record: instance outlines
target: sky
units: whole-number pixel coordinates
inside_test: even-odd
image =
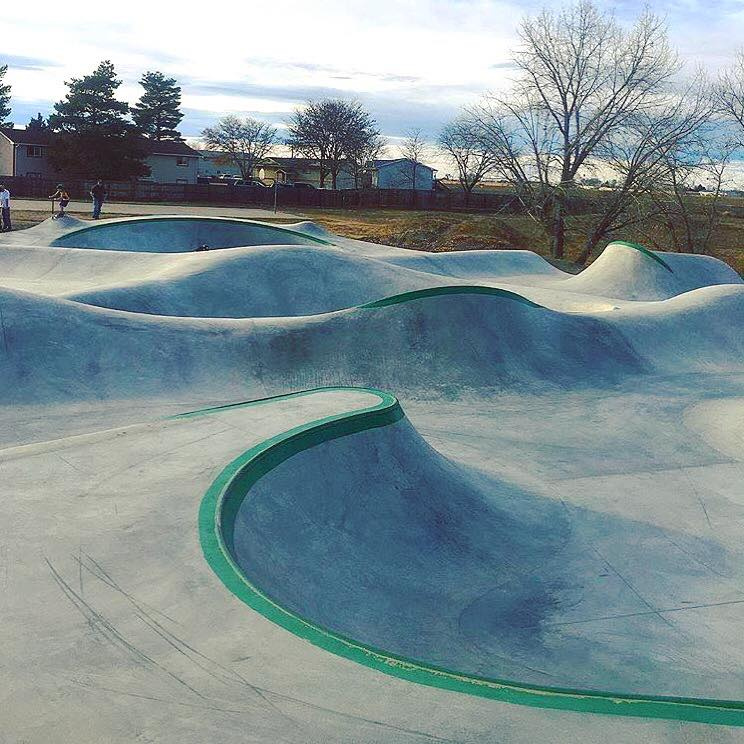
[[[47,115],[67,91],[63,81],[90,73],[102,59],[111,59],[123,81],[119,97],[132,103],[142,94],[136,80],[147,70],[159,70],[178,79],[183,89],[183,135],[193,137],[226,113],[261,118],[282,127],[293,110],[307,99],[334,96],[361,99],[393,144],[413,128],[419,128],[432,142],[443,125],[463,106],[474,102],[485,92],[507,87],[513,71],[510,60],[520,18],[545,6],[560,6],[555,1],[447,0],[223,0],[218,4],[181,4],[130,0],[126,3],[35,0],[32,14],[20,3],[6,4],[2,9],[0,62],[10,67],[5,80],[13,85],[12,120],[22,126],[37,112]],[[737,47],[744,44],[744,0],[669,0],[651,3],[655,11],[667,17],[672,42],[688,65],[701,64],[713,72],[730,62]],[[631,23],[644,6],[635,0],[597,3],[615,14],[622,23]]]

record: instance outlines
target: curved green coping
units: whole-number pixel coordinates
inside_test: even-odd
[[[334,246],[332,242],[295,230],[289,229],[279,225],[253,220],[235,218],[211,216],[171,215],[152,215],[141,217],[127,217],[76,228],[59,236],[56,240],[63,240],[70,236],[84,232],[93,231],[120,224],[129,224],[141,222],[174,221],[186,221],[231,223],[246,226],[256,226],[290,234],[321,245]]]
[[[452,285],[448,286],[433,287],[410,291],[374,301],[359,305],[357,309],[370,309],[390,306],[428,297],[455,294],[479,294],[496,296],[508,298],[534,308],[547,309],[519,294],[499,288],[475,285]]]
[[[640,244],[628,241],[620,240],[618,241],[613,241],[608,245],[620,245],[631,248],[640,252],[658,263],[671,273],[674,273],[673,270],[664,259],[660,257],[657,253],[650,250]]]
[[[586,713],[619,715],[736,726],[744,726],[744,702],[738,701],[659,696],[541,686],[466,674],[396,655],[341,635],[287,609],[250,581],[232,558],[232,533],[238,510],[252,487],[259,479],[293,455],[333,439],[395,423],[405,417],[397,399],[391,394],[367,388],[324,388],[329,391],[356,391],[374,394],[379,398],[379,404],[317,419],[276,435],[250,448],[226,466],[209,487],[200,505],[198,524],[201,546],[206,560],[222,582],[236,597],[271,621],[299,637],[329,652],[379,671],[411,682],[513,704]],[[252,405],[313,394],[317,389],[235,405]],[[200,415],[216,412],[232,406],[222,406],[191,412],[179,416]]]

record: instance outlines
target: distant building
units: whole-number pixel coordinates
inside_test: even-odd
[[[200,163],[201,153],[192,148],[184,142],[143,140],[143,143],[148,154],[144,161],[151,169],[149,180],[159,183],[183,183],[192,184],[196,183]]]
[[[306,183],[320,189],[320,163],[317,159],[300,157],[271,157],[260,162],[253,175],[268,185],[272,185],[276,181],[294,183]],[[356,187],[354,176],[347,165],[343,164],[337,176],[336,189],[352,189]],[[332,188],[331,174],[326,170],[324,188]]]
[[[0,176],[16,176],[55,179],[65,175],[55,171],[48,157],[50,134],[41,130],[15,129],[0,129]],[[151,169],[149,180],[162,183],[196,183],[200,154],[183,142],[165,141],[155,141],[143,139],[143,144],[148,154],[144,161]]]
[[[45,131],[3,128],[0,132],[0,176],[20,176],[42,178],[53,178],[57,175],[48,159],[49,135]]]
[[[336,188],[341,189],[367,188],[392,189],[412,189],[415,169],[415,190],[431,190],[435,188],[435,178],[436,170],[422,163],[417,163],[405,158],[387,160],[376,160],[369,163],[358,181],[355,178],[350,164],[344,164],[338,174]],[[270,185],[277,179],[281,182],[308,183],[320,188],[320,164],[318,160],[309,158],[271,157],[261,162],[254,171],[253,176]],[[327,172],[325,182],[325,188],[331,188],[331,177]]]
[[[242,177],[240,170],[233,162],[228,154],[223,152],[207,150],[198,151],[199,156],[198,173],[199,177],[214,178],[224,175]]]
[[[435,188],[435,178],[436,170],[422,163],[406,158],[380,159],[372,161],[368,167],[368,185],[373,188],[384,189],[404,189],[431,190]]]

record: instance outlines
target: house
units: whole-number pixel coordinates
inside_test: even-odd
[[[277,180],[281,183],[306,183],[320,189],[320,164],[317,159],[298,157],[266,157],[254,166],[251,178],[262,181],[266,186],[272,186]],[[240,171],[227,153],[216,151],[202,151],[199,169],[199,176],[212,178],[224,175],[241,177]],[[337,178],[337,189],[355,188],[355,180],[349,167],[342,167]],[[331,175],[327,172],[324,184],[324,188],[331,188]]]
[[[436,170],[422,163],[406,158],[380,159],[372,161],[368,167],[367,185],[380,189],[405,189],[428,190],[434,189]]]
[[[42,178],[54,178],[56,174],[47,157],[47,152],[49,144],[49,132],[30,129],[1,128],[0,133],[0,176],[18,176]]]
[[[31,129],[0,128],[0,176],[17,176],[54,179],[64,175],[56,172],[48,158],[48,152],[51,136],[48,132]],[[145,162],[151,169],[150,180],[163,183],[196,183],[197,172],[200,154],[183,142],[167,141],[159,142],[143,139],[143,145],[147,153]]]
[[[317,159],[300,157],[270,157],[260,162],[254,171],[254,176],[268,185],[272,185],[275,181],[295,183],[307,183],[317,188],[321,188],[320,175],[320,163]],[[350,168],[344,164],[338,172],[336,185],[336,189],[352,189],[356,187],[355,180]],[[331,174],[327,171],[323,187],[332,188]]]
[[[163,141],[143,140],[143,144],[147,153],[145,162],[151,169],[150,180],[160,183],[181,183],[196,184],[201,160],[201,153],[192,148],[184,142],[161,140]]]
[[[242,177],[241,171],[234,163],[228,153],[217,151],[205,150],[201,150],[197,152],[200,157],[198,165],[198,177],[213,178],[224,175]]]

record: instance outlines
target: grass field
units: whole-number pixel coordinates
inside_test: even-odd
[[[485,213],[439,212],[380,210],[306,210],[303,215],[340,235],[412,249],[439,252],[486,249],[528,249],[547,257],[549,253],[549,241],[539,224],[527,215],[493,215]],[[740,274],[744,274],[744,219],[724,214],[710,243],[709,253],[733,266]],[[582,247],[585,234],[585,226],[591,215],[582,215],[568,219],[567,246],[567,258],[569,262],[577,256]],[[617,238],[647,243],[648,236],[637,230],[630,230]]]

